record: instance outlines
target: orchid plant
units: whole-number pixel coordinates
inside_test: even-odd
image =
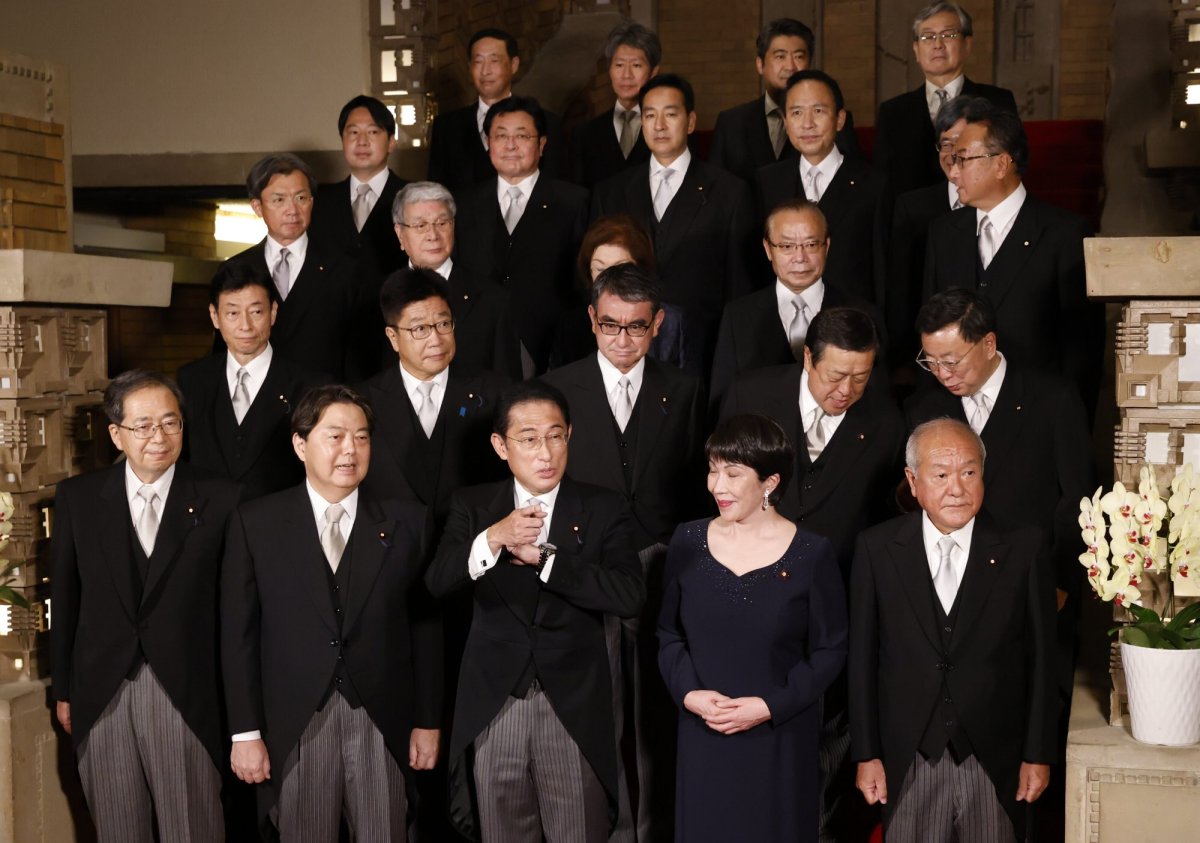
[[[14,578],[12,572],[20,564],[19,560],[4,564],[0,571],[0,604],[8,604],[18,606],[22,608],[29,608],[29,604],[25,597],[13,588],[10,584]],[[12,518],[15,510],[13,496],[7,492],[0,492],[0,553],[8,546],[12,529]]]
[[[1166,622],[1156,612],[1141,605],[1142,599],[1139,583],[1147,573],[1170,573],[1187,578],[1194,559],[1200,554],[1200,485],[1190,462],[1172,478],[1169,499],[1162,501],[1152,469],[1142,467],[1136,493],[1117,481],[1110,492],[1081,499],[1078,523],[1086,549],[1078,558],[1088,571],[1088,582],[1100,598],[1128,610],[1135,623],[1109,631],[1121,633],[1121,640],[1131,645],[1167,649],[1200,649],[1200,603],[1191,605]]]

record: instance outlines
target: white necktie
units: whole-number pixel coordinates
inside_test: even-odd
[[[618,381],[613,391],[611,404],[615,418],[621,431],[625,431],[633,411],[633,405],[631,396],[632,388],[631,382],[627,376],[622,376]]]
[[[418,419],[427,437],[431,437],[436,424],[438,412],[433,399],[432,392],[437,383],[433,381],[421,382],[417,387],[421,402],[417,410]]]
[[[250,399],[246,382],[248,371],[243,367],[237,370],[236,377],[236,383],[231,397],[233,409],[237,422],[241,424],[250,406]]]
[[[656,219],[661,220],[665,214],[672,198],[669,192],[669,182],[674,173],[674,169],[669,167],[662,170],[659,175],[659,182],[653,198],[653,203]]]
[[[774,152],[775,159],[778,160],[783,148],[786,139],[786,135],[782,111],[779,107],[775,107],[767,114],[769,134]]]
[[[811,461],[815,462],[819,457],[826,443],[826,434],[822,422],[826,414],[822,409],[818,408],[815,412],[810,426],[806,434],[807,451]]]
[[[286,300],[290,286],[290,268],[289,259],[290,255],[288,249],[283,248],[273,271],[272,276],[281,300]]]
[[[996,249],[994,234],[994,227],[992,222],[985,214],[981,220],[979,240],[978,243],[980,256],[983,268],[987,269],[994,257]]]
[[[944,610],[948,614],[953,606],[958,588],[958,583],[951,560],[951,552],[956,546],[954,539],[947,535],[940,538],[938,542],[939,558],[939,565],[933,581],[936,593]]]
[[[369,184],[360,184],[357,188],[356,196],[352,204],[352,211],[355,225],[357,230],[361,232],[370,213],[372,208],[372,191]]]
[[[517,226],[521,218],[523,211],[524,195],[521,189],[517,186],[512,186],[508,189],[509,203],[508,208],[504,215],[504,222],[509,233],[511,234]]]
[[[549,518],[543,519],[541,530],[538,535],[537,544],[545,544],[548,540]],[[527,501],[526,506],[531,506],[535,505],[544,512],[548,509],[543,500],[536,498],[531,498]]]
[[[809,200],[813,202],[819,202],[821,195],[821,171],[815,167],[809,169],[806,178],[806,193]]]
[[[969,397],[971,403],[970,412],[969,424],[976,434],[981,435],[990,415],[990,401],[988,397],[985,393],[979,392]]]
[[[322,548],[332,571],[336,573],[345,547],[345,539],[341,533],[340,521],[345,513],[344,507],[339,504],[332,504],[325,511],[325,525],[322,531],[320,539]]]
[[[137,493],[145,502],[135,528],[139,541],[147,557],[151,556],[154,549],[159,522],[159,518],[154,508],[154,503],[158,500],[158,496],[152,486],[145,484],[139,488]]]
[[[796,360],[800,361],[803,356],[803,349],[811,317],[810,307],[801,295],[796,295],[792,301],[793,315],[788,326],[788,337],[792,352]]]
[[[633,110],[625,110],[621,115],[623,122],[619,143],[624,158],[628,158],[636,142],[637,137],[640,131],[640,113]]]

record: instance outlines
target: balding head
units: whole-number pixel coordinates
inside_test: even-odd
[[[921,424],[911,433],[906,446],[906,474],[912,493],[933,524],[943,533],[950,533],[963,527],[976,515],[982,505],[984,493],[983,470],[986,452],[982,441],[969,426],[958,420],[941,418]]]

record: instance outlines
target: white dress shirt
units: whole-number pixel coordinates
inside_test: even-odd
[[[306,256],[308,241],[306,232],[286,247],[281,245],[268,234],[266,239],[265,256],[268,272],[273,278],[281,250],[287,248],[289,255],[288,263],[289,271],[289,284],[287,293],[290,295],[301,272]]]
[[[927,105],[931,118],[935,117],[941,106],[940,100],[936,93],[939,87],[926,80],[925,85],[925,90]],[[947,94],[946,101],[951,100],[961,94],[965,81],[965,75],[960,75],[943,87]]]
[[[801,377],[799,404],[804,431],[806,435],[810,434],[814,416],[820,411],[824,415],[820,416],[820,423],[825,434],[824,441],[827,447],[837,429],[845,418],[845,412],[836,416],[829,415],[822,410],[811,392],[808,372],[804,370]]]
[[[244,367],[247,373],[244,382],[249,398],[249,404],[253,404],[268,372],[273,356],[273,350],[269,342],[261,353],[250,361],[243,365],[238,363],[232,353],[227,352],[226,376],[231,400],[237,384],[237,372]]]
[[[820,196],[815,198],[808,195],[809,201],[818,201],[828,189],[844,160],[844,155],[835,145],[822,161],[817,164],[811,164],[802,154],[799,159],[799,167],[802,186],[806,192],[807,197],[809,172],[814,169],[818,170],[821,174],[818,185]]]
[[[794,313],[793,303],[796,295],[777,278],[775,288],[779,315],[786,335],[789,329]],[[819,278],[799,295],[808,307],[810,312],[809,323],[820,311],[823,303],[824,293],[823,279]]]
[[[620,143],[624,125],[624,113],[627,111],[632,111],[640,116],[640,105],[636,105],[631,109],[625,109],[618,101],[615,105],[613,113],[613,124],[618,144]]]
[[[984,394],[987,398],[987,405],[989,409],[989,415],[995,408],[998,396],[1001,390],[1007,367],[1006,360],[1002,354],[997,352],[1000,359],[997,367],[980,389],[972,395],[960,397],[965,415],[970,420],[975,409],[974,395]]]
[[[388,179],[389,171],[386,166],[366,182],[359,181],[353,174],[350,176],[349,191],[351,205],[357,196],[358,187],[364,183],[369,185],[371,189],[368,214],[374,207],[380,197]]]
[[[975,518],[973,518],[961,528],[948,534],[955,542],[955,547],[951,550],[950,559],[957,587],[961,587],[972,539]],[[931,579],[936,577],[940,564],[940,553],[938,544],[943,535],[931,522],[927,513],[922,512],[922,535]]]
[[[526,490],[519,482],[514,479],[514,510],[529,506],[529,501],[535,497],[542,502],[546,516],[543,522],[542,530],[534,544],[541,544],[547,541],[557,495],[561,487],[561,483],[546,493],[535,495]],[[497,564],[499,553],[492,554],[487,536],[487,529],[484,529],[475,539],[471,547],[468,562],[468,570],[472,580],[477,580]],[[550,554],[539,575],[542,582],[549,582],[555,556]]]
[[[949,206],[952,211],[963,206],[959,198],[957,186],[952,182],[947,182]]]
[[[993,260],[1011,229],[1028,193],[1022,182],[1018,184],[1017,188],[989,211],[976,210],[977,226],[976,237],[982,233],[982,221],[985,216],[991,221],[993,228],[993,241],[995,249],[993,253]]]
[[[541,171],[536,169],[531,175],[514,184],[507,181],[502,177],[497,177],[497,197],[502,217],[506,214],[512,199],[508,191],[513,187],[520,188],[524,201],[524,210],[528,210],[531,196]]]
[[[400,362],[399,369],[404,387],[414,411],[418,412],[419,405],[424,400],[420,393],[419,387],[423,382],[408,372]],[[438,414],[445,396],[446,385],[448,381],[448,366],[429,380],[436,384],[435,388],[431,390],[430,397]]]
[[[667,165],[661,164],[653,154],[649,161],[649,187],[652,201],[656,194],[659,186],[661,172],[669,167],[674,172],[666,185],[666,201],[663,207],[669,207],[670,203],[677,194],[689,167],[692,157],[689,149],[685,149],[679,156]]]
[[[148,502],[137,493],[143,485],[150,485],[157,496],[155,503],[154,510],[160,524],[164,505],[172,483],[176,465],[169,466],[157,480],[149,484],[145,484],[134,472],[126,459],[125,470],[125,484],[128,503],[133,525],[137,525]]]
[[[603,354],[598,351],[597,358],[606,396],[612,409],[612,397],[617,388],[618,381],[622,377],[627,377],[630,382],[630,394],[631,404],[636,405],[644,377],[645,357],[641,358],[631,369],[628,373],[621,373]]]

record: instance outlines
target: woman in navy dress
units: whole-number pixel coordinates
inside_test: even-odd
[[[687,843],[750,841],[756,843],[816,841],[819,827],[818,762],[819,705],[822,694],[844,667],[847,642],[847,617],[842,580],[831,543],[779,515],[774,508],[794,468],[794,451],[781,427],[761,415],[740,415],[721,423],[707,442],[708,487],[718,505],[718,517],[680,525],[670,544],[658,630],[660,669],[673,699],[679,707],[675,840]]]

